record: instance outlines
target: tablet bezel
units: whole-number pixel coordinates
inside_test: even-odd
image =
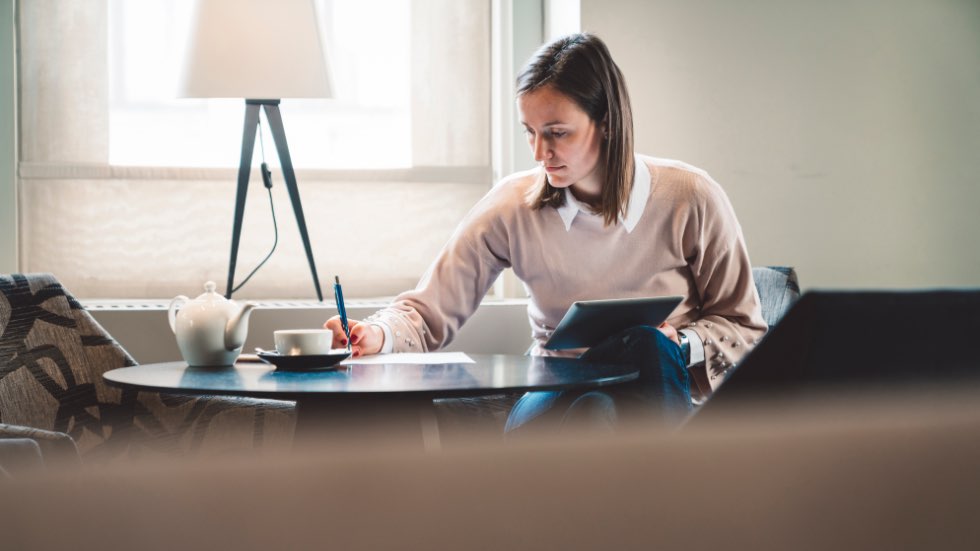
[[[680,303],[684,300],[684,296],[646,297],[576,301],[571,306],[543,347],[549,350],[557,350],[592,347],[606,338],[631,327],[641,325],[658,326],[669,317]]]

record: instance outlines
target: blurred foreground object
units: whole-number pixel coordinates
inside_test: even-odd
[[[760,402],[720,420],[669,435],[628,428],[615,437],[550,439],[516,445],[476,443],[434,455],[395,449],[345,455],[313,453],[248,460],[168,464],[126,464],[110,470],[20,478],[0,485],[4,547],[15,549],[87,548],[161,550],[181,547],[243,549],[316,547],[338,549],[636,549],[666,548],[769,549],[975,549],[980,533],[975,511],[980,510],[980,407],[975,386],[899,394],[840,393],[832,400],[801,400],[790,408]],[[59,530],[43,529],[57,518]]]

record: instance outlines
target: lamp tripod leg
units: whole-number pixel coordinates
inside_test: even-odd
[[[296,179],[287,144],[283,125],[277,102],[274,104],[265,104],[264,108],[275,143],[282,168],[286,185],[288,191],[310,269],[318,301],[324,301],[317,273]]]
[[[242,148],[239,169],[233,225],[231,249],[225,297],[230,299],[234,288],[234,276],[236,268],[246,200],[256,133],[259,120],[259,104],[246,102],[246,109],[243,130]]]

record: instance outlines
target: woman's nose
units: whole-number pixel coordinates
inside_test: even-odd
[[[535,136],[533,144],[533,148],[534,160],[537,162],[541,162],[550,157],[550,152],[544,139],[539,136]]]

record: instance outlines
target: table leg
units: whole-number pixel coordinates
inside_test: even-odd
[[[356,447],[395,447],[438,451],[440,447],[438,427],[431,398],[417,397],[397,397],[393,396],[367,397],[332,395],[297,399],[297,411],[294,447],[301,449],[313,448],[340,451]]]

